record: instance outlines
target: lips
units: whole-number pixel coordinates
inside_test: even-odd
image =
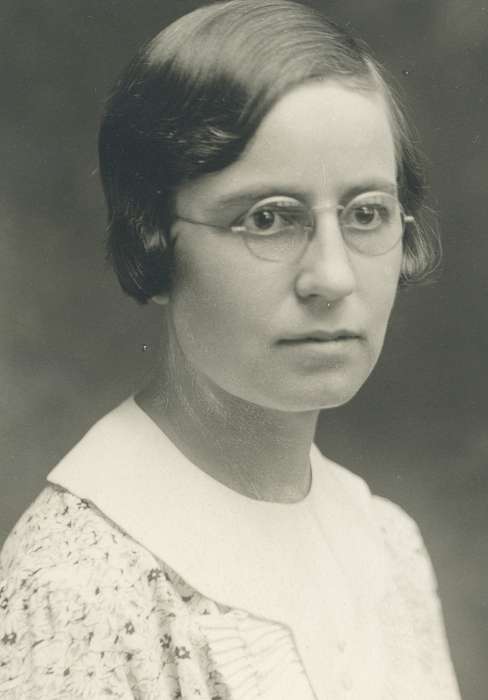
[[[335,331],[317,330],[309,331],[298,334],[294,334],[279,340],[279,344],[321,343],[330,343],[351,340],[356,340],[361,337],[359,333],[350,330],[340,329]]]

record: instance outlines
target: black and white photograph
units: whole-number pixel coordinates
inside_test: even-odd
[[[119,0],[2,0],[0,29],[2,52],[0,259],[0,694],[2,700],[138,699],[147,700],[485,700],[488,696],[488,119],[488,5],[482,0]]]

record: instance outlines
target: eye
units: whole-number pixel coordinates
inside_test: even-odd
[[[348,204],[343,211],[342,219],[343,223],[346,227],[360,231],[374,231],[382,227],[391,225],[395,220],[399,208],[396,198],[385,193],[369,194],[357,198]]]
[[[374,227],[381,224],[384,219],[387,218],[387,213],[383,209],[379,209],[377,205],[361,205],[353,209],[352,216],[352,223],[353,223],[360,227],[369,228]]]
[[[271,208],[257,210],[247,217],[247,224],[251,226],[254,229],[262,232],[266,232],[271,229],[280,224],[279,214]]]
[[[291,198],[282,198],[274,197],[255,204],[244,216],[240,221],[240,225],[244,227],[249,234],[257,236],[269,236],[287,232],[298,227],[306,225],[307,219],[307,211],[302,203]]]

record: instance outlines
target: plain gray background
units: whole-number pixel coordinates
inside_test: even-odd
[[[488,569],[487,460],[488,244],[488,143],[488,6],[481,0],[316,0],[312,3],[355,30],[368,41],[401,88],[429,161],[432,203],[438,212],[446,255],[443,275],[436,284],[400,293],[381,363],[362,391],[348,406],[323,414],[317,439],[324,453],[365,477],[374,491],[399,502],[419,522],[437,570],[451,645],[465,700],[486,700],[488,689]],[[97,172],[96,133],[104,96],[118,73],[139,45],[175,16],[202,4],[191,0],[2,0],[0,31],[2,62],[0,208],[0,410],[0,542],[41,488],[46,474],[96,419],[140,385],[154,358],[158,332],[158,307],[140,307],[123,296],[105,264],[103,250],[105,215]]]

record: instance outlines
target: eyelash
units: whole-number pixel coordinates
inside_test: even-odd
[[[301,206],[305,205],[299,200],[293,200],[284,196],[281,198],[278,196],[267,199],[259,200],[247,208],[237,218],[231,225],[236,226],[242,225],[247,215],[256,207],[255,213],[267,208],[280,210],[286,213],[287,203],[288,201],[290,203],[288,209],[296,209],[297,201]]]

